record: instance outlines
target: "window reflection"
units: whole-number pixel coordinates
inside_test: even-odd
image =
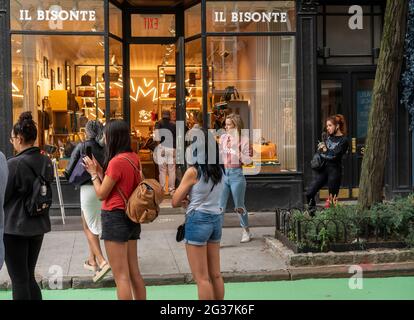
[[[12,35],[12,76],[13,120],[14,122],[23,111],[31,111],[39,129],[38,139],[37,143],[41,149],[56,150],[56,156],[64,161],[58,166],[62,169],[73,144],[84,139],[84,128],[87,120],[96,120],[105,121],[104,112],[105,99],[102,93],[104,66],[104,43],[102,37],[90,36],[62,36]]]
[[[246,129],[261,129],[261,135],[257,141],[253,141],[253,147],[259,151],[256,161],[262,166],[261,172],[273,173],[296,170],[296,113],[295,38],[290,36],[275,36],[271,37],[208,37],[207,47],[208,65],[212,66],[214,79],[213,100],[214,105],[211,126],[217,129],[223,128],[226,115],[233,113],[240,114]]]

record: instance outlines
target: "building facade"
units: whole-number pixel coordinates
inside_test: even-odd
[[[0,0],[0,64],[0,149],[9,156],[13,154],[9,140],[12,124],[22,111],[32,111],[39,126],[38,145],[58,160],[60,170],[64,170],[72,145],[84,139],[84,125],[87,120],[123,119],[130,123],[133,148],[142,158],[146,177],[157,176],[157,169],[146,146],[151,139],[155,123],[160,117],[163,110],[169,110],[177,121],[184,121],[190,126],[202,119],[205,127],[219,129],[227,112],[239,112],[247,129],[262,130],[251,137],[253,148],[258,147],[261,154],[252,167],[245,168],[248,184],[245,202],[249,210],[272,210],[276,207],[302,206],[304,193],[312,178],[312,171],[309,164],[328,115],[342,113],[348,121],[351,149],[344,159],[344,169],[340,198],[357,199],[361,163],[363,155],[369,110],[381,38],[385,1],[208,1],[204,0],[150,1],[135,0],[125,1],[92,0],[34,1]],[[394,116],[387,167],[385,197],[411,193],[413,177],[412,144],[408,114],[399,103]],[[79,194],[62,178],[64,202],[69,211],[79,212]],[[184,127],[179,127],[177,143],[184,140]],[[183,161],[183,155],[177,152],[178,161]]]

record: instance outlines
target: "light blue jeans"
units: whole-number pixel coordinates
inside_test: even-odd
[[[246,181],[242,168],[231,168],[225,169],[224,182],[224,186],[220,201],[220,208],[225,212],[227,205],[228,198],[231,191],[236,213],[239,209],[243,209],[243,213],[238,213],[240,220],[240,224],[242,228],[248,228],[248,213],[245,207],[245,201]]]

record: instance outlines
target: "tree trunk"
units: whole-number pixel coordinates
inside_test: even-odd
[[[359,207],[363,209],[369,208],[375,203],[381,202],[383,198],[383,193],[385,169],[389,143],[389,139],[393,113],[398,104],[397,91],[399,82],[403,55],[408,3],[406,0],[388,0],[386,8],[380,54],[377,68],[369,118],[365,150],[362,164],[359,191]]]

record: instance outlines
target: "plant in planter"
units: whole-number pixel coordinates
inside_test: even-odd
[[[414,247],[414,195],[403,198],[397,198],[391,202],[374,205],[370,210],[362,210],[355,206],[350,206],[338,205],[321,211],[313,218],[299,210],[291,210],[284,229],[286,231],[285,238],[295,245],[300,252],[316,252],[332,250],[336,251],[353,250],[362,250],[368,247],[400,247],[405,246],[410,247]]]

